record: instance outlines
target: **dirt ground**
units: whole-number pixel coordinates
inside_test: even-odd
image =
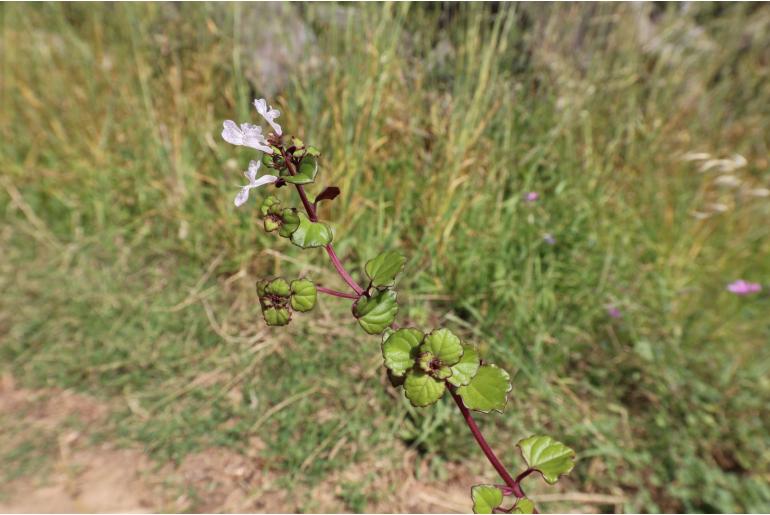
[[[49,512],[103,512],[146,513],[162,511],[265,512],[284,512],[297,510],[276,485],[276,478],[260,466],[259,452],[263,445],[258,439],[251,443],[249,454],[239,454],[228,449],[216,448],[190,455],[178,466],[158,464],[149,459],[141,449],[119,448],[108,442],[95,445],[89,442],[88,427],[98,425],[108,413],[109,409],[92,398],[64,390],[30,390],[18,387],[10,376],[4,375],[0,381],[0,420],[11,420],[29,430],[41,430],[56,440],[55,449],[51,451],[52,465],[47,466],[44,474],[29,474],[5,483],[0,501],[0,513]],[[386,464],[366,464],[367,471],[377,471],[380,478],[394,490],[392,498],[366,508],[377,512],[467,512],[471,507],[465,495],[466,486],[456,489],[443,484],[441,489],[422,484],[415,479],[414,456],[405,451],[404,467],[396,471],[388,469]],[[358,478],[363,472],[358,465],[342,472],[303,494],[317,512],[338,512],[347,510],[336,485]],[[86,424],[83,430],[60,429],[62,422],[74,416]],[[6,431],[0,445],[12,448],[23,435]],[[467,485],[468,479],[458,472],[449,482]]]
[[[139,448],[119,448],[108,442],[94,444],[88,433],[107,416],[109,409],[92,398],[65,390],[30,390],[18,387],[10,376],[6,375],[0,378],[0,424],[12,424],[23,431],[9,431],[0,426],[0,445],[3,456],[29,431],[41,431],[57,442],[48,452],[49,464],[43,473],[26,474],[2,485],[0,500],[0,513],[100,512],[140,513],[163,512],[297,512],[304,506],[287,499],[283,490],[278,487],[275,473],[265,471],[259,455],[264,444],[256,438],[245,455],[227,449],[215,448],[187,456],[179,466],[154,462]],[[413,452],[405,449],[402,467],[395,469],[387,462],[358,464],[330,477],[323,483],[298,494],[305,501],[304,508],[314,512],[342,512],[350,510],[344,501],[340,485],[373,471],[378,474],[378,487],[393,494],[387,498],[365,506],[368,512],[468,513],[471,509],[467,486],[482,479],[470,475],[459,466],[450,466],[448,480],[435,485],[415,479],[425,475],[413,465],[418,462]],[[76,416],[84,429],[69,429],[64,422]],[[551,501],[569,500],[570,495],[579,496],[573,500],[581,503],[580,494],[558,494]],[[594,511],[596,506],[586,505],[577,507],[573,504],[571,508],[579,512]],[[623,499],[608,499],[610,503]]]

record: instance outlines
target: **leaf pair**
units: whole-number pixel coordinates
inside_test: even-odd
[[[387,251],[367,262],[365,266],[365,271],[370,281],[367,293],[356,301],[353,307],[353,314],[358,320],[362,328],[369,334],[380,334],[392,324],[398,311],[397,297],[396,292],[391,289],[395,282],[395,278],[402,270],[406,260],[403,256],[394,251]]]
[[[505,371],[493,365],[481,365],[478,353],[475,348],[462,342],[456,335],[447,329],[438,329],[426,336],[420,331],[411,327],[392,332],[382,344],[384,362],[391,375],[397,378],[404,377],[403,385],[406,396],[414,406],[422,407],[435,403],[443,396],[448,383],[455,386],[465,405],[470,409],[486,412],[493,410],[503,411],[507,400],[507,393],[511,390],[510,378]]]
[[[271,326],[280,326],[287,325],[291,319],[292,311],[305,312],[309,311],[315,306],[317,295],[316,287],[311,281],[304,279],[293,280],[290,284],[283,278],[277,278],[270,281],[263,281],[257,284],[257,291],[265,322]]]
[[[523,457],[528,466],[528,470],[532,470],[540,472],[546,482],[550,484],[556,483],[560,476],[568,474],[573,469],[575,454],[574,450],[548,436],[535,435],[517,442]],[[487,514],[492,513],[499,508],[503,501],[504,492],[499,487],[492,485],[474,485],[471,490],[471,495],[473,502],[473,512],[479,514]],[[509,513],[528,514],[534,513],[534,504],[528,498],[519,498]]]

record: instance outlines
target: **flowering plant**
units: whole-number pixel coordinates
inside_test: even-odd
[[[272,184],[275,188],[292,185],[300,198],[303,210],[284,206],[281,200],[271,195],[263,200],[259,208],[265,230],[289,239],[295,245],[304,249],[321,247],[325,250],[333,266],[350,289],[348,293],[323,287],[304,277],[289,281],[281,277],[258,282],[257,291],[265,322],[272,327],[289,324],[294,312],[306,312],[312,310],[320,293],[352,301],[352,314],[366,334],[381,335],[381,350],[387,375],[394,388],[402,388],[407,399],[418,408],[434,404],[448,392],[456,404],[480,448],[505,484],[482,484],[471,487],[474,513],[537,513],[534,504],[524,493],[521,482],[536,471],[551,485],[573,469],[575,454],[573,450],[548,436],[535,435],[517,442],[526,466],[516,477],[511,475],[484,438],[471,412],[504,412],[512,386],[510,376],[505,370],[483,360],[475,347],[464,342],[448,328],[439,328],[426,332],[416,328],[401,328],[394,322],[399,309],[395,283],[406,262],[405,257],[391,250],[380,253],[364,265],[366,280],[359,284],[344,267],[332,246],[333,232],[329,226],[317,218],[318,202],[333,200],[341,193],[336,186],[326,187],[313,197],[305,189],[306,185],[314,183],[319,169],[320,151],[297,138],[284,136],[276,120],[281,114],[263,99],[253,102],[257,111],[274,130],[265,137],[260,126],[244,123],[239,125],[229,119],[223,123],[222,137],[227,142],[252,148],[263,153],[260,161],[252,160],[245,174],[249,182],[235,196],[234,203],[238,208],[247,202],[251,190]],[[275,172],[256,178],[262,164]],[[506,496],[514,498],[508,508],[502,507]],[[527,201],[537,201],[537,193],[527,195]]]

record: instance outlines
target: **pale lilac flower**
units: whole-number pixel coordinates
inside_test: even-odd
[[[530,202],[534,202],[538,200],[540,195],[536,192],[532,191],[533,192],[528,192],[525,196],[525,201]]]
[[[737,280],[731,283],[727,286],[727,290],[738,295],[747,295],[760,292],[762,288],[760,284],[756,283],[749,282],[742,280]]]
[[[271,126],[278,136],[282,135],[282,129],[280,125],[275,122],[275,119],[281,115],[280,111],[268,105],[265,99],[258,99],[254,101],[254,105],[258,112]]]
[[[225,120],[223,124],[222,138],[226,141],[234,145],[245,146],[264,152],[272,155],[273,151],[262,132],[262,128],[258,126],[247,123],[243,123],[239,126],[231,120]]]
[[[620,318],[622,315],[620,310],[616,306],[610,305],[611,306],[607,306],[607,311],[608,315],[612,318]]]
[[[261,164],[261,162],[252,160],[249,165],[248,171],[243,173],[249,181],[249,184],[245,185],[235,197],[234,202],[235,206],[239,207],[245,203],[248,199],[250,190],[264,185],[276,182],[279,178],[273,175],[264,175],[258,179],[256,177]]]
[[[556,242],[556,240],[552,234],[548,233],[544,234],[543,239],[546,243],[550,245],[554,245]]]

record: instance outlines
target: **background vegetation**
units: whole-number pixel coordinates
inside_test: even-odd
[[[449,448],[445,441],[466,429],[447,399],[434,410],[417,411],[387,391],[377,341],[358,330],[344,301],[325,298],[314,314],[298,317],[287,330],[265,328],[257,304],[254,280],[274,274],[309,275],[323,284],[341,286],[320,252],[304,252],[259,230],[254,203],[236,211],[231,204],[250,155],[220,140],[222,119],[256,120],[249,100],[264,95],[283,111],[282,125],[325,152],[320,185],[337,184],[343,195],[321,211],[335,226],[338,251],[354,269],[383,249],[399,248],[410,258],[399,286],[402,324],[447,325],[481,346],[485,354],[515,374],[513,398],[504,417],[483,417],[482,424],[507,462],[518,460],[513,442],[536,431],[550,433],[579,451],[571,489],[624,495],[626,511],[770,511],[770,280],[770,199],[762,195],[770,182],[770,8],[756,4],[618,5],[487,5],[51,4],[3,4],[3,137],[0,185],[0,366],[24,386],[74,388],[110,403],[110,422],[94,437],[143,447],[159,463],[180,461],[187,453],[223,445],[244,453],[255,435],[267,445],[259,456],[287,484],[311,484],[353,464],[384,458],[399,464],[405,446],[418,450],[433,479],[442,480],[445,464],[464,460],[471,473],[495,476],[468,436],[466,446]],[[44,442],[31,440],[24,446],[0,449],[5,476],[45,473]],[[349,510],[363,510],[389,493],[377,487],[377,474],[362,474],[342,493]],[[724,288],[738,277],[765,283],[763,294],[738,298]],[[523,202],[526,191],[540,192],[539,202]],[[354,403],[339,398],[342,389],[357,393]]]

